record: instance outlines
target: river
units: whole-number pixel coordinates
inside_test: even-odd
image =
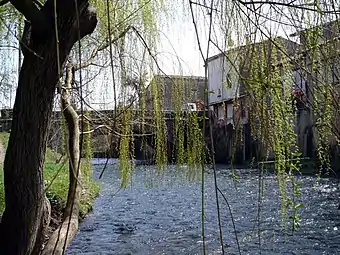
[[[154,166],[137,166],[131,179],[131,184],[128,188],[120,190],[120,182],[116,160],[106,169],[100,182],[102,187],[100,195],[95,201],[92,213],[81,223],[79,232],[67,250],[67,254],[190,254],[202,254],[201,227],[201,183],[197,181],[188,181],[177,172],[176,167],[170,166],[160,177]],[[272,174],[266,174],[263,178],[263,194],[260,224],[258,220],[258,172],[248,170],[237,170],[238,176],[238,182],[234,181],[229,171],[221,165],[218,169],[218,184],[230,204],[234,218],[241,254],[340,254],[340,210],[338,210],[340,190],[339,180],[330,178],[298,177],[301,182],[301,201],[304,207],[300,210],[301,216],[301,227],[292,234],[290,230],[290,220],[286,221],[289,231],[283,231],[282,227],[281,204],[276,177]],[[218,235],[216,207],[213,174],[206,172],[205,199],[205,225],[206,247],[207,254],[221,254],[221,250]],[[220,199],[221,214],[225,254],[239,254],[235,234],[230,215],[225,202]],[[95,179],[99,176],[102,166],[97,164],[94,169]],[[258,236],[261,231],[261,237],[260,242]],[[182,170],[187,170],[183,165]]]

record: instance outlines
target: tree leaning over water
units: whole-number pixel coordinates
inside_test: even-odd
[[[49,223],[49,209],[48,202],[45,198],[43,172],[45,150],[55,91],[63,70],[64,65],[74,45],[80,40],[93,32],[97,25],[98,19],[102,19],[100,23],[101,30],[96,34],[103,36],[108,15],[106,10],[107,6],[115,7],[119,6],[123,11],[126,6],[108,2],[106,6],[102,1],[92,1],[91,3],[97,8],[98,14],[87,0],[65,1],[67,0],[28,1],[15,0],[11,1],[1,1],[2,5],[9,4],[9,9],[13,10],[12,6],[25,17],[26,21],[20,43],[24,58],[20,73],[13,113],[13,119],[11,133],[5,159],[4,168],[5,197],[6,207],[0,227],[0,248],[1,254],[35,254],[41,247],[42,238]],[[136,2],[132,1],[127,4],[130,10],[138,10],[129,17],[125,14],[129,21],[142,23],[152,26],[152,19],[144,16],[148,13],[143,7],[149,7],[149,11],[153,10],[148,4],[149,2],[140,1]],[[116,34],[112,32],[107,36],[109,43]],[[117,20],[109,19],[109,23],[117,22]],[[124,19],[118,24],[125,25]],[[138,11],[143,13],[138,16]],[[115,31],[119,31],[116,26]]]
[[[88,1],[56,1],[59,5],[55,6],[53,1],[46,1],[43,6],[39,6],[39,2],[15,0],[10,2],[16,9],[24,15],[26,19],[21,45],[23,52],[24,58],[20,73],[13,113],[13,122],[4,164],[4,175],[6,208],[2,218],[0,228],[1,240],[0,247],[2,254],[31,254],[40,237],[49,222],[43,222],[47,213],[45,201],[44,188],[43,170],[49,124],[55,91],[59,78],[58,66],[62,66],[75,43],[80,39],[93,32],[97,24],[96,12],[90,7]],[[60,48],[57,55],[57,44]]]

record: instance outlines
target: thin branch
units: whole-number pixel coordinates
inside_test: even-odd
[[[195,20],[192,6],[193,2],[190,0],[189,1],[190,8],[192,20],[194,26],[196,38],[198,43],[199,51],[203,60],[205,60],[205,59],[202,47],[200,43],[199,33],[198,32],[196,20]]]
[[[0,48],[7,48],[15,50],[19,50],[19,47],[11,45],[0,45]]]
[[[229,203],[226,197],[221,190],[217,187],[218,192],[220,193],[226,203],[227,206],[230,214],[233,226],[235,236],[239,254],[241,254],[241,251],[238,238],[236,227],[233,215],[230,204]]]
[[[209,110],[208,114],[209,122],[209,133],[211,141],[212,141],[211,146],[212,159],[214,175],[214,181],[215,193],[216,205],[218,220],[218,225],[219,235],[221,247],[222,254],[225,254],[224,248],[223,233],[221,219],[221,215],[219,202],[218,191],[217,176],[217,172],[215,158],[215,151],[213,139],[213,129],[212,122],[211,113]],[[211,1],[211,5],[209,15],[209,27],[208,42],[206,55],[205,62],[205,68],[207,71],[207,61],[209,57],[211,37],[212,35],[213,13],[212,15],[213,2],[215,1]],[[209,106],[209,104],[208,99],[207,101]],[[207,72],[206,75],[207,77]]]
[[[292,8],[310,11],[317,12],[323,14],[339,14],[340,12],[338,11],[325,11],[321,10],[318,8],[314,8],[306,7],[306,5],[297,5],[289,3],[278,2],[274,1],[248,1],[248,2],[240,0],[236,0],[240,3],[245,6],[248,5],[262,4],[263,6],[264,4],[271,5],[282,6]],[[316,4],[315,7],[317,7]]]
[[[202,249],[203,255],[207,254],[206,253],[206,247],[205,226],[205,170],[204,172],[205,166],[204,162],[205,154],[204,150],[202,150],[202,158],[201,167],[202,165],[201,174],[201,225],[202,245]],[[189,0],[189,4],[190,8],[192,21],[194,26],[197,42],[200,54],[205,63],[204,67],[205,71],[205,81],[204,88],[205,92],[207,91],[208,84],[207,83],[207,74],[208,69],[205,57],[202,48],[199,37],[198,32],[196,21],[194,17],[193,7],[192,6],[193,4],[191,0]],[[203,133],[205,132],[206,126],[206,121],[203,121]],[[206,92],[204,93],[205,100],[203,101],[207,101],[208,97]],[[203,116],[205,120],[205,110]]]
[[[105,128],[111,131],[113,130],[108,126],[103,124],[101,125],[100,125],[93,129],[88,131],[82,132],[80,133],[83,134],[88,134],[92,133],[101,128]]]
[[[136,34],[141,41],[144,46],[147,50],[152,59],[154,60],[157,67],[159,71],[163,74],[168,78],[171,80],[173,80],[172,78],[163,71],[159,65],[157,60],[156,59],[156,58],[153,53],[152,53],[150,48],[141,34],[136,28],[137,27],[131,26],[131,28]]]
[[[128,26],[124,31],[115,38],[110,40],[108,39],[104,40],[107,42],[105,43],[104,43],[94,49],[93,50],[88,60],[84,62],[81,64],[73,64],[74,68],[76,71],[82,68],[85,68],[91,65],[96,65],[93,63],[98,53],[99,53],[108,47],[112,44],[116,42],[120,39],[123,38],[130,29],[132,27]]]
[[[191,1],[191,4],[203,7],[212,11],[219,12],[221,12],[219,10],[215,8],[211,8],[211,5],[210,7],[205,4],[204,4],[197,2]]]
[[[14,33],[2,17],[0,15],[0,20],[7,29],[9,32],[10,33],[18,40],[21,46],[33,54],[37,57],[41,59],[43,59],[43,57],[42,57],[33,50],[16,35],[16,33]]]

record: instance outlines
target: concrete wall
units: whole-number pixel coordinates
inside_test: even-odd
[[[306,29],[302,31],[299,32],[300,38],[300,42],[301,44],[306,46],[311,44],[312,43],[316,43],[321,44],[326,42],[330,40],[332,40],[340,35],[340,22],[339,20],[335,20],[318,26],[316,26],[313,28],[316,33],[312,33],[312,29]]]
[[[211,59],[208,63],[208,90],[209,92],[208,97],[209,105],[217,104],[222,102],[223,100],[222,96],[223,92],[222,73],[223,61],[223,57],[217,57],[213,59]]]
[[[228,58],[221,54],[211,58],[208,62],[208,76],[209,98],[209,104],[211,105],[234,99],[236,97],[238,97],[239,79],[238,70],[234,67],[238,67],[237,60],[237,54],[234,52],[228,54]]]
[[[181,109],[184,104],[190,103],[194,103],[198,101],[204,102],[205,98],[205,78],[198,76],[188,76],[172,75],[168,76],[162,75],[158,75],[153,78],[150,84],[149,88],[147,92],[147,109],[151,112],[154,108],[154,102],[156,95],[158,96],[156,100],[159,100],[162,110],[167,111],[173,111]]]

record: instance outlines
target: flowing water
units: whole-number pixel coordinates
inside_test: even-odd
[[[132,185],[125,189],[121,190],[117,162],[113,161],[106,169],[100,182],[102,187],[100,195],[95,201],[92,212],[80,225],[80,230],[67,251],[68,255],[75,254],[202,254],[201,223],[201,183],[197,181],[188,181],[180,175],[176,167],[169,167],[160,177],[154,166],[137,166],[131,179]],[[219,166],[218,171],[218,184],[230,204],[235,224],[236,234],[232,223],[231,216],[226,203],[220,195],[221,216],[225,254],[340,254],[340,210],[338,210],[340,189],[339,180],[329,178],[318,179],[314,177],[296,177],[301,183],[301,195],[299,199],[304,206],[300,210],[301,218],[300,228],[292,234],[291,229],[291,222],[289,218],[282,224],[281,200],[276,178],[273,174],[265,174],[263,178],[263,196],[259,212],[259,180],[257,171],[243,170],[237,170],[239,182],[235,182],[229,170]],[[221,254],[221,247],[219,242],[213,174],[208,171],[205,175],[206,182],[205,189],[205,218],[206,254]],[[97,165],[93,171],[96,179],[102,170],[102,165]],[[237,235],[240,251],[237,246],[236,235]],[[286,223],[287,232],[282,226]],[[188,170],[183,165],[182,170]]]

